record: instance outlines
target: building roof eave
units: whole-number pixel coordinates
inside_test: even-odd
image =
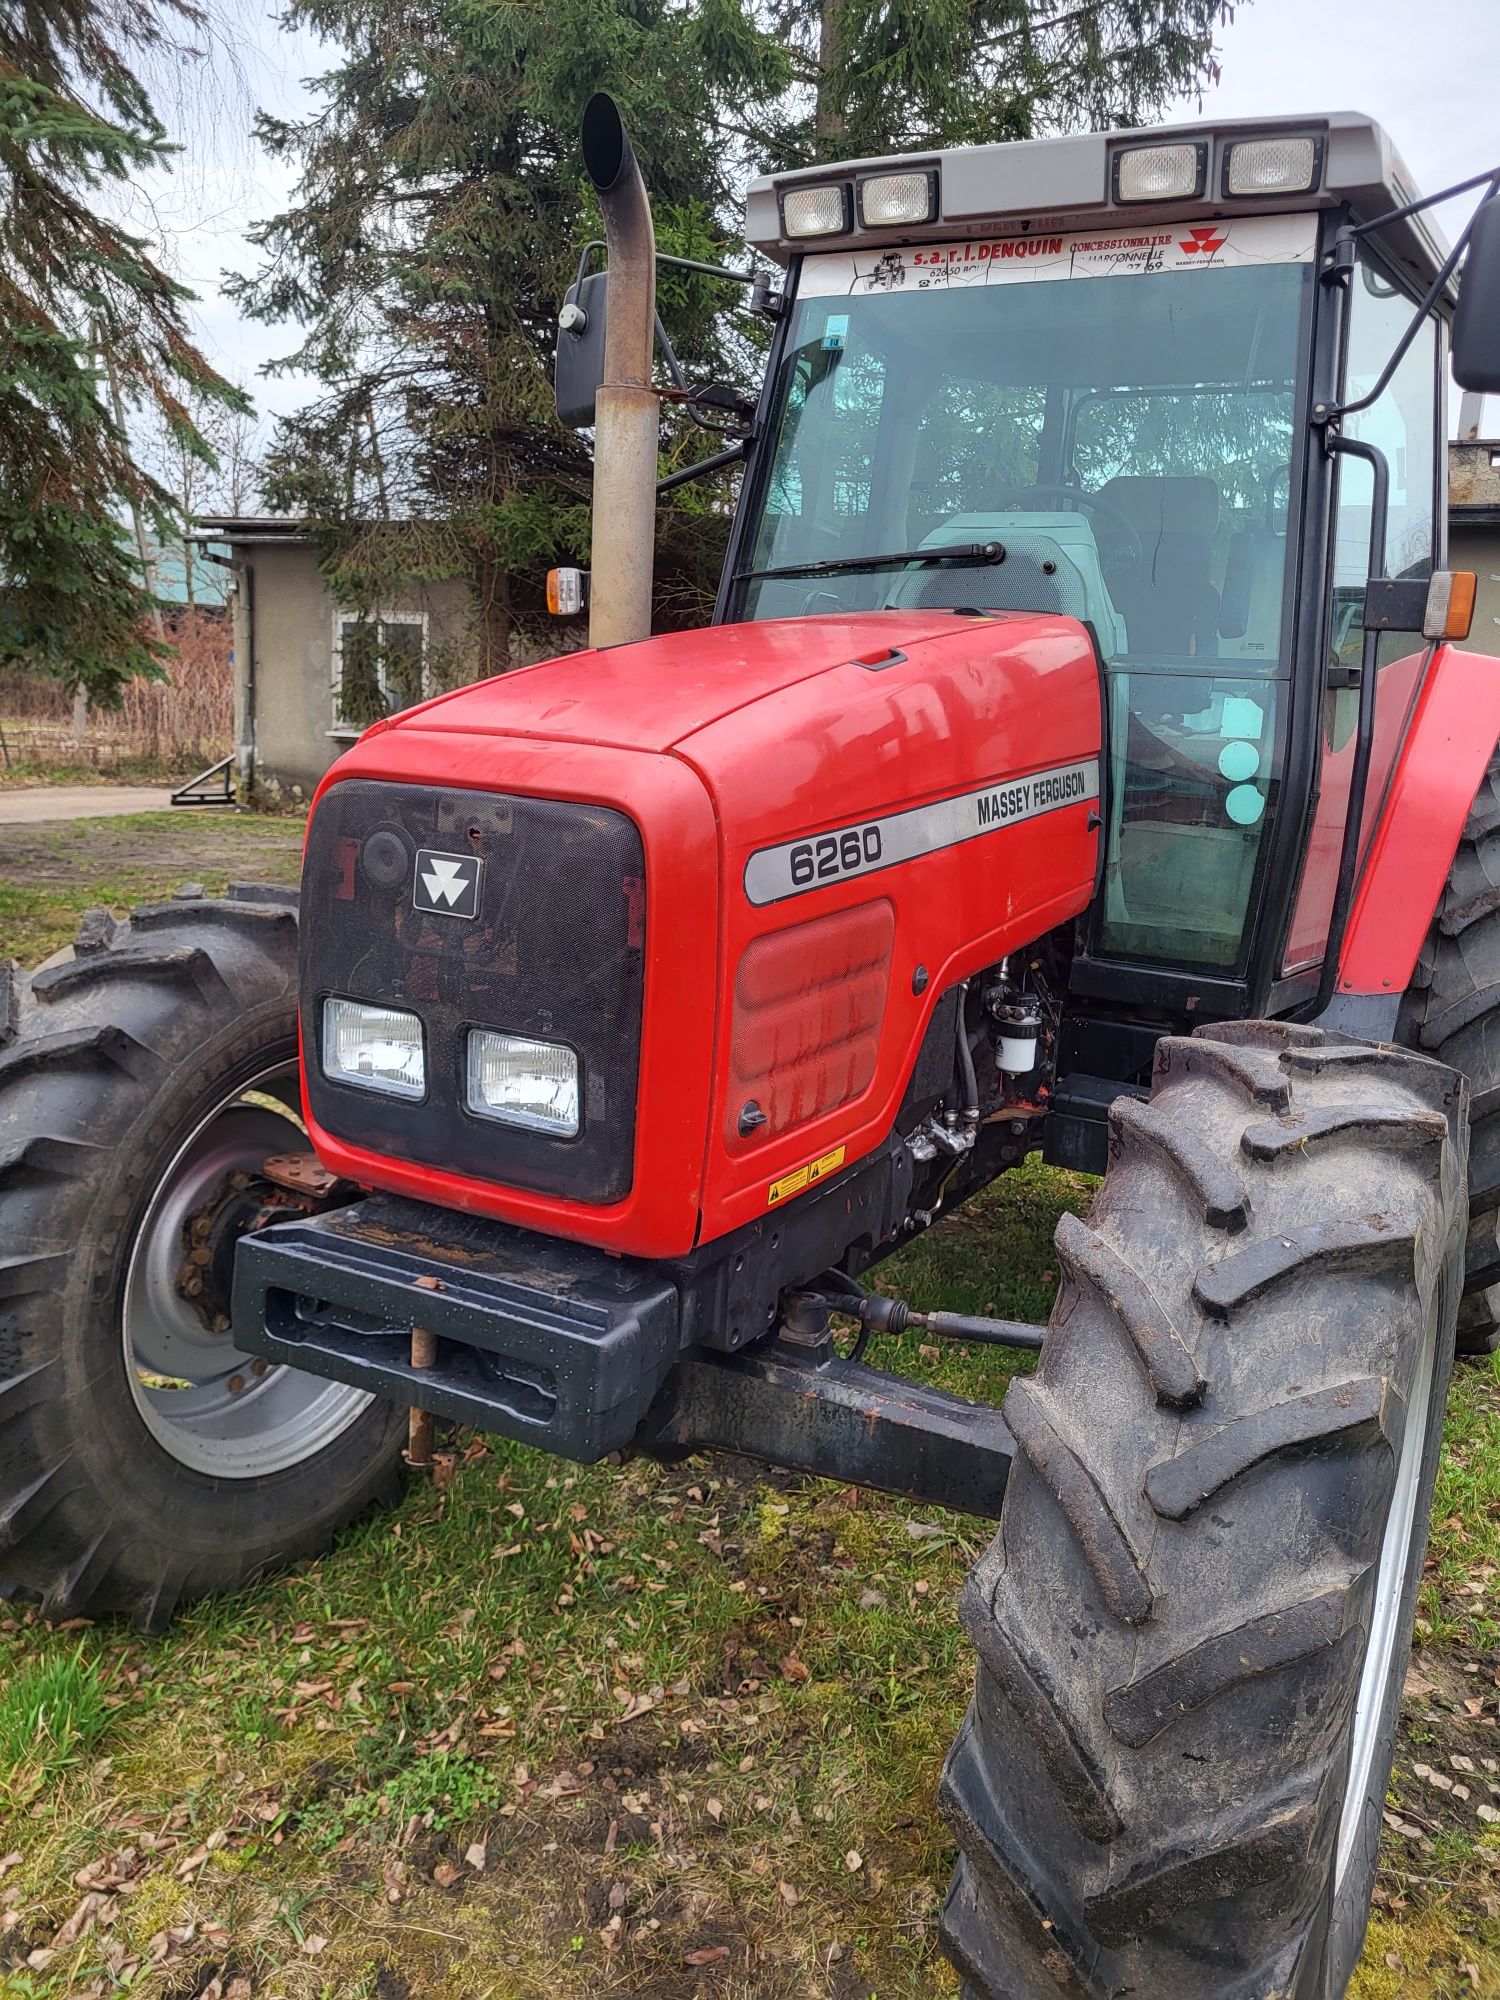
[[[306,518],[278,516],[201,516],[196,519],[189,538],[197,543],[220,542],[232,545],[275,543],[304,544],[313,542],[314,535]]]

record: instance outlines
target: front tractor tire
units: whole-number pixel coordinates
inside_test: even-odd
[[[296,912],[291,902],[244,890],[219,901],[189,892],[116,923],[103,909],[87,913],[75,945],[29,976],[0,966],[0,1589],[0,1595],[38,1601],[49,1620],[123,1613],[145,1630],[160,1629],[178,1602],[230,1588],[327,1545],[338,1526],[397,1488],[403,1414],[345,1386],[256,1362],[232,1349],[225,1310],[233,1230],[223,1225],[267,1156],[304,1149],[296,1071]]]
[[[1087,1222],[1065,1217],[1056,1237],[1063,1282],[1036,1373],[1013,1384],[1004,1411],[1018,1448],[997,1538],[967,1581],[961,1615],[980,1656],[975,1695],[943,1777],[942,1799],[960,1854],[942,1925],[971,2000],[1336,2000],[1361,1953],[1426,1535],[1464,1265],[1466,1089],[1455,1073],[1415,1054],[1257,1022],[1161,1043],[1151,1100],[1116,1107],[1110,1168]]]

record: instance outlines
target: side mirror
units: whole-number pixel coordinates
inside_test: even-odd
[[[1463,266],[1452,343],[1453,376],[1462,389],[1479,393],[1500,393],[1500,194],[1490,194],[1481,205],[1473,221],[1466,260]]]
[[[586,428],[594,425],[597,393],[604,376],[606,313],[606,272],[602,270],[585,275],[568,290],[560,315],[554,357],[554,389],[558,417],[568,427]]]

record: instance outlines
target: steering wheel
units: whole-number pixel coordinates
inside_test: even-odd
[[[1062,497],[1107,515],[1126,537],[1127,547],[1124,551],[1135,565],[1144,562],[1144,551],[1138,532],[1130,520],[1117,506],[1079,487],[1063,483],[1048,483],[1027,487],[1017,487],[1001,494],[993,503],[997,508],[1004,509],[1040,496]],[[1116,568],[1117,560],[1108,567]]]

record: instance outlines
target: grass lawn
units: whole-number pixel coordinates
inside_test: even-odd
[[[151,1994],[218,2000],[594,2000],[923,2000],[957,1991],[934,1940],[950,1854],[932,1797],[973,1671],[951,1605],[986,1524],[728,1460],[576,1468],[497,1440],[472,1439],[447,1490],[414,1484],[400,1510],[356,1525],[324,1561],[185,1615],[157,1642],[108,1626],[49,1633],[21,1610],[0,1622],[0,1995]],[[1500,1820],[1500,1634],[1500,1369],[1459,1369],[1371,1940],[1353,1990],[1358,2000],[1500,1994]],[[196,866],[174,856],[153,874],[146,821],[23,830],[33,858],[19,871],[0,831],[0,944],[33,959],[65,940],[86,903],[160,894],[175,879],[293,872],[297,830],[285,822],[203,820]],[[886,1283],[916,1303],[1040,1318],[1053,1292],[1052,1230],[1064,1207],[1087,1205],[1089,1183],[1033,1164],[1009,1177],[886,1267]],[[928,1347],[914,1337],[877,1342],[873,1360],[998,1402],[1009,1374],[991,1355]]]
[[[103,819],[0,826],[0,956],[13,956],[28,966],[73,938],[82,912],[91,905],[109,904],[123,914],[131,903],[160,897],[184,880],[200,881],[210,893],[221,893],[230,879],[295,882],[299,871],[303,823],[300,817],[250,814],[219,808],[183,808]]]

